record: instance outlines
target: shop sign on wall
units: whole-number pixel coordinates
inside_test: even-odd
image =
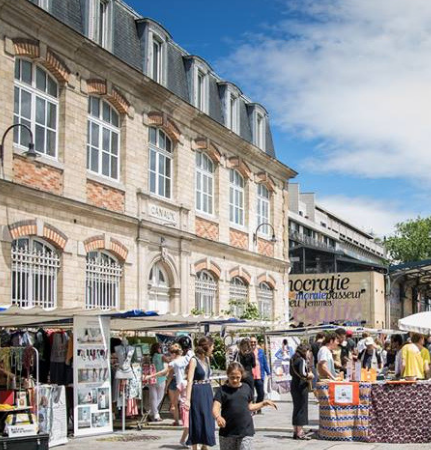
[[[110,360],[110,336],[109,317],[74,317],[74,436],[96,435],[113,431],[112,418]]]
[[[149,215],[158,219],[164,222],[173,223],[171,224],[176,224],[178,221],[177,213],[173,211],[155,204],[150,204],[148,205]]]

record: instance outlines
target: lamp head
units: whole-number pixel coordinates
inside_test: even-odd
[[[271,242],[274,243],[278,242],[277,241],[275,234],[273,233],[271,238]]]
[[[28,149],[24,154],[25,157],[30,160],[33,161],[40,156],[35,150],[33,141],[28,144]]]

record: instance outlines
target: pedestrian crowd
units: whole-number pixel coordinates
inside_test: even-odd
[[[276,407],[275,403],[265,399],[265,378],[271,374],[265,353],[254,336],[240,340],[232,362],[228,365],[226,382],[217,389],[214,396],[211,385],[212,375],[210,360],[214,347],[211,337],[202,337],[193,351],[190,337],[184,336],[169,347],[169,356],[163,355],[160,344],[152,344],[151,357],[157,372],[145,378],[156,377],[157,383],[150,385],[150,416],[153,421],[160,421],[159,408],[165,394],[169,396],[171,412],[174,420],[173,424],[178,426],[182,423],[183,428],[180,445],[185,448],[191,447],[196,450],[199,444],[202,450],[215,445],[215,422],[219,428],[219,441],[221,450],[250,450],[254,433],[253,414],[259,414],[264,406]],[[378,377],[402,378],[412,380],[431,378],[431,339],[415,333],[408,335],[394,334],[382,342],[364,331],[360,339],[355,340],[352,331],[339,328],[334,332],[318,333],[311,345],[305,342],[298,345],[289,365],[291,379],[290,388],[293,404],[292,424],[294,429],[293,439],[308,440],[311,436],[303,429],[308,423],[308,397],[315,387],[317,381],[332,381],[353,380],[355,370],[374,370]]]
[[[261,413],[262,408],[269,406],[276,408],[275,403],[270,400],[264,400],[264,387],[265,377],[271,373],[264,350],[258,344],[257,337],[245,338],[240,341],[232,362],[227,366],[227,382],[219,387],[213,396],[211,381],[212,372],[210,362],[214,347],[213,340],[209,337],[201,337],[192,352],[192,343],[189,337],[185,336],[169,347],[169,356],[163,355],[160,344],[153,344],[151,351],[152,364],[156,367],[156,373],[143,377],[146,379],[155,378],[157,382],[150,385],[150,416],[153,421],[160,421],[159,408],[166,392],[169,396],[171,412],[174,420],[173,424],[178,426],[182,423],[182,435],[179,444],[185,448],[191,446],[193,450],[197,450],[199,444],[203,450],[216,444],[215,435],[215,422],[219,428],[219,442],[221,450],[250,450],[254,433],[253,414]]]

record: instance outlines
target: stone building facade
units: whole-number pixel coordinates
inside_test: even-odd
[[[138,308],[185,314],[194,311],[216,316],[228,311],[239,316],[248,301],[257,303],[263,317],[278,318],[285,314],[288,271],[287,182],[296,172],[276,160],[267,112],[261,105],[251,102],[234,84],[221,80],[205,61],[182,50],[159,23],[144,19],[120,0],[33,0],[0,1],[0,88],[2,103],[0,130],[3,134],[11,124],[20,123],[31,127],[38,157],[34,162],[25,156],[29,135],[25,127],[17,126],[6,136],[0,186],[0,305],[16,304],[22,307],[131,309]]]

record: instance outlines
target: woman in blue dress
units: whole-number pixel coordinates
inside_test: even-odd
[[[187,390],[185,407],[190,409],[189,420],[189,437],[187,441],[187,445],[192,445],[193,450],[197,450],[198,443],[202,446],[202,450],[206,450],[207,446],[212,446],[216,445],[215,436],[215,422],[212,414],[213,396],[210,377],[211,376],[210,359],[214,347],[213,340],[209,337],[202,337],[199,341],[195,351],[196,356],[191,359],[188,369],[187,382]]]

